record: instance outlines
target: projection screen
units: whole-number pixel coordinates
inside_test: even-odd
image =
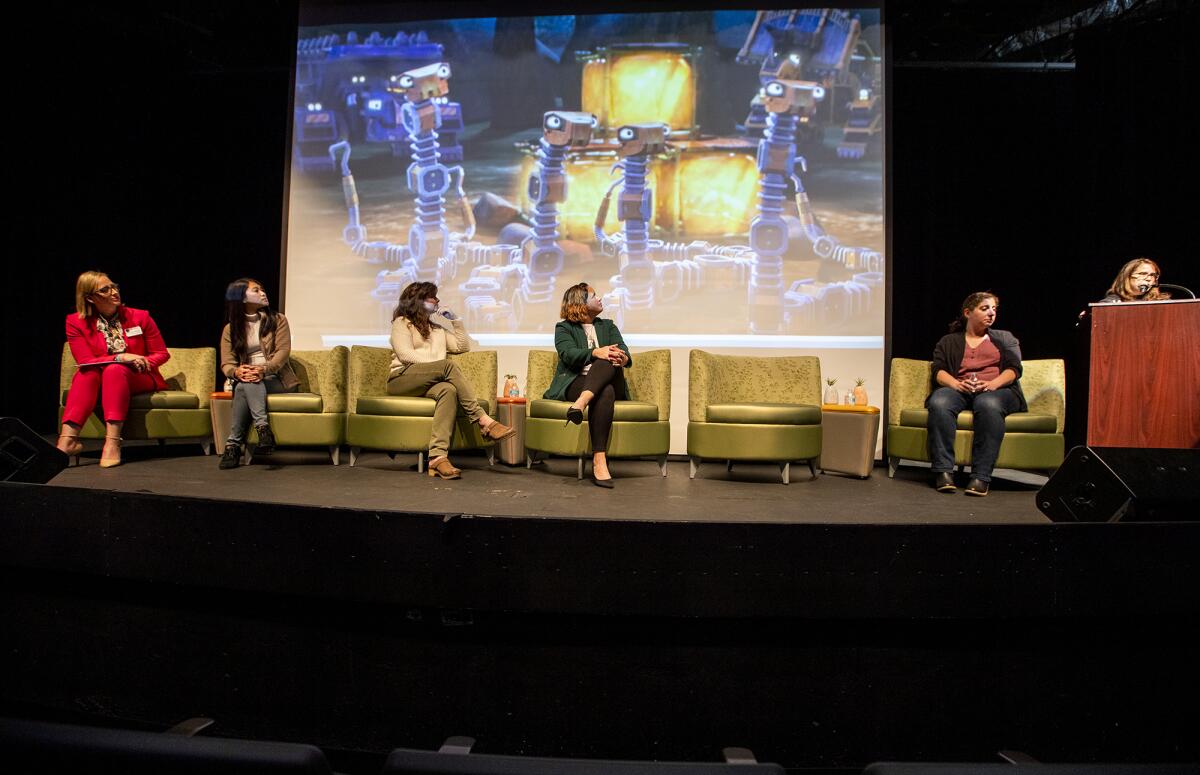
[[[686,449],[688,351],[819,356],[823,378],[837,379],[838,401],[861,378],[874,404],[882,403],[886,292],[883,39],[878,8],[723,11],[456,19],[406,19],[404,4],[371,6],[372,20],[330,24],[327,8],[316,25],[302,3],[298,37],[283,295],[297,350],[359,344],[385,347],[400,289],[416,280],[435,282],[442,305],[463,317],[476,347],[499,351],[500,375],[515,374],[524,394],[527,351],[550,348],[563,290],[581,281],[593,285],[633,351],[670,347],[673,367],[672,453]]]

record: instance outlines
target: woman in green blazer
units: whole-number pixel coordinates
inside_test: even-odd
[[[606,452],[615,410],[615,400],[628,400],[623,368],[631,364],[630,353],[616,325],[610,320],[597,317],[603,309],[602,301],[588,283],[578,283],[564,293],[560,314],[563,319],[555,327],[555,345],[559,358],[555,376],[542,398],[574,402],[567,412],[567,422],[582,424],[584,411],[589,405],[589,428],[593,457],[593,483],[600,487],[613,488],[612,478],[607,466]]]

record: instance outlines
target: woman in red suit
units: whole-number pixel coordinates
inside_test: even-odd
[[[66,339],[79,368],[74,376],[67,396],[58,448],[69,455],[78,455],[82,447],[78,437],[81,428],[100,400],[106,427],[106,436],[100,462],[100,467],[112,467],[121,463],[121,431],[128,412],[130,395],[167,389],[158,368],[170,358],[158,328],[148,312],[122,305],[118,286],[103,272],[87,271],[80,275],[76,284],[76,311],[66,318]]]

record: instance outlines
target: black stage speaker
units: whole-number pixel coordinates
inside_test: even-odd
[[[1200,504],[1200,450],[1175,449],[1098,448],[1079,446],[1071,450],[1061,466],[1037,494],[1037,507],[1054,522],[1094,522],[1182,520],[1200,519],[1196,512]]]
[[[36,483],[45,483],[62,471],[69,464],[69,457],[44,439],[17,418],[0,417],[0,481]]]

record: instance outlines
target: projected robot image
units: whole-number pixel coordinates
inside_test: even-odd
[[[882,331],[885,260],[882,206],[882,80],[876,11],[814,10],[554,17],[393,25],[391,37],[377,31],[359,42],[357,30],[302,30],[299,52],[288,259],[289,307],[312,289],[351,312],[325,329],[385,332],[401,288],[415,280],[437,283],[442,304],[461,312],[471,332],[536,333],[552,330],[564,288],[585,280],[603,294],[607,312],[627,333],[864,334]]]

